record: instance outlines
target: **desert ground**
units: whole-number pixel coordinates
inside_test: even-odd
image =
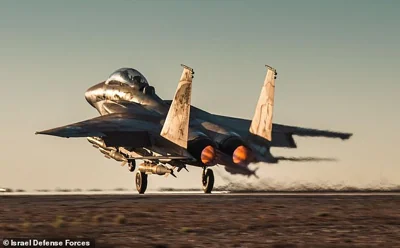
[[[0,195],[0,237],[29,237],[33,238],[46,237],[51,238],[60,237],[65,238],[88,237],[96,239],[96,247],[400,247],[400,195],[307,195],[235,194],[152,194],[142,195],[133,194],[129,195],[48,195],[30,196]]]

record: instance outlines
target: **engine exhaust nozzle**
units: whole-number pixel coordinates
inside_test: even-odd
[[[243,145],[239,145],[234,151],[232,157],[233,162],[236,164],[247,164],[251,162],[252,155],[250,150],[244,146]]]
[[[214,147],[210,145],[207,145],[202,151],[200,157],[202,163],[206,165],[212,165],[214,162],[216,157],[216,153]]]

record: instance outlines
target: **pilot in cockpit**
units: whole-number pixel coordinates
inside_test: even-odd
[[[143,91],[144,94],[149,94],[151,95],[155,93],[154,87],[150,86],[148,82],[144,76],[138,71],[134,69],[130,68],[121,68],[110,75],[109,79],[107,80],[106,84],[118,83],[119,84],[126,84],[133,88],[135,90],[139,91]]]

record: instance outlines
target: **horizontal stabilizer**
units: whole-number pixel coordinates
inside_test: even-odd
[[[299,136],[318,137],[338,138],[345,140],[349,139],[353,134],[351,133],[346,133],[331,131],[325,130],[321,130],[302,128],[296,128],[296,130],[292,133],[295,135]]]
[[[301,162],[334,162],[339,161],[335,158],[329,158],[311,157],[289,157],[277,156],[279,157],[274,157],[279,161],[284,161]]]
[[[346,140],[350,138],[354,134],[350,133],[347,133],[334,131],[326,130],[322,130],[310,128],[305,128],[301,127],[284,125],[280,124],[274,124],[273,128],[274,132],[284,133],[292,135],[310,137],[318,137],[335,138],[339,138],[343,140]]]
[[[192,87],[192,80],[194,72],[192,68],[182,65],[184,67],[177,89],[162,129],[160,135],[165,138],[174,143],[186,149],[187,147],[188,134],[190,113],[191,95]]]
[[[253,119],[251,123],[250,130],[251,133],[261,137],[270,141],[272,140],[272,125],[273,109],[274,101],[275,79],[277,74],[275,69],[267,65],[266,64],[267,69],[267,73],[265,79],[257,105]]]

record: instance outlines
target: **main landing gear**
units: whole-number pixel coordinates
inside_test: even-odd
[[[140,164],[136,174],[135,180],[136,188],[139,194],[144,194],[147,188],[148,182],[148,174],[166,175],[170,174],[173,175],[173,169],[170,169],[160,164],[154,164],[145,162],[145,163]],[[202,180],[202,186],[204,193],[211,193],[214,185],[214,174],[212,170],[205,167],[203,167]],[[136,166],[134,162],[129,164],[129,170],[134,171]]]
[[[206,167],[203,168],[202,181],[203,189],[204,193],[211,193],[212,190],[214,185],[214,174],[212,170],[210,169],[206,169]]]
[[[175,176],[173,173],[173,169],[171,169],[161,164],[152,163],[146,162],[144,162],[138,166],[138,171],[137,169],[135,181],[137,190],[138,190],[139,194],[144,194],[147,188],[148,178],[148,174],[167,175],[171,174],[171,175]],[[130,167],[130,171],[132,168],[134,171],[134,164],[132,163]]]
[[[148,176],[147,174],[138,170],[136,174],[135,183],[136,183],[136,187],[139,193],[140,194],[144,194],[147,188]]]

